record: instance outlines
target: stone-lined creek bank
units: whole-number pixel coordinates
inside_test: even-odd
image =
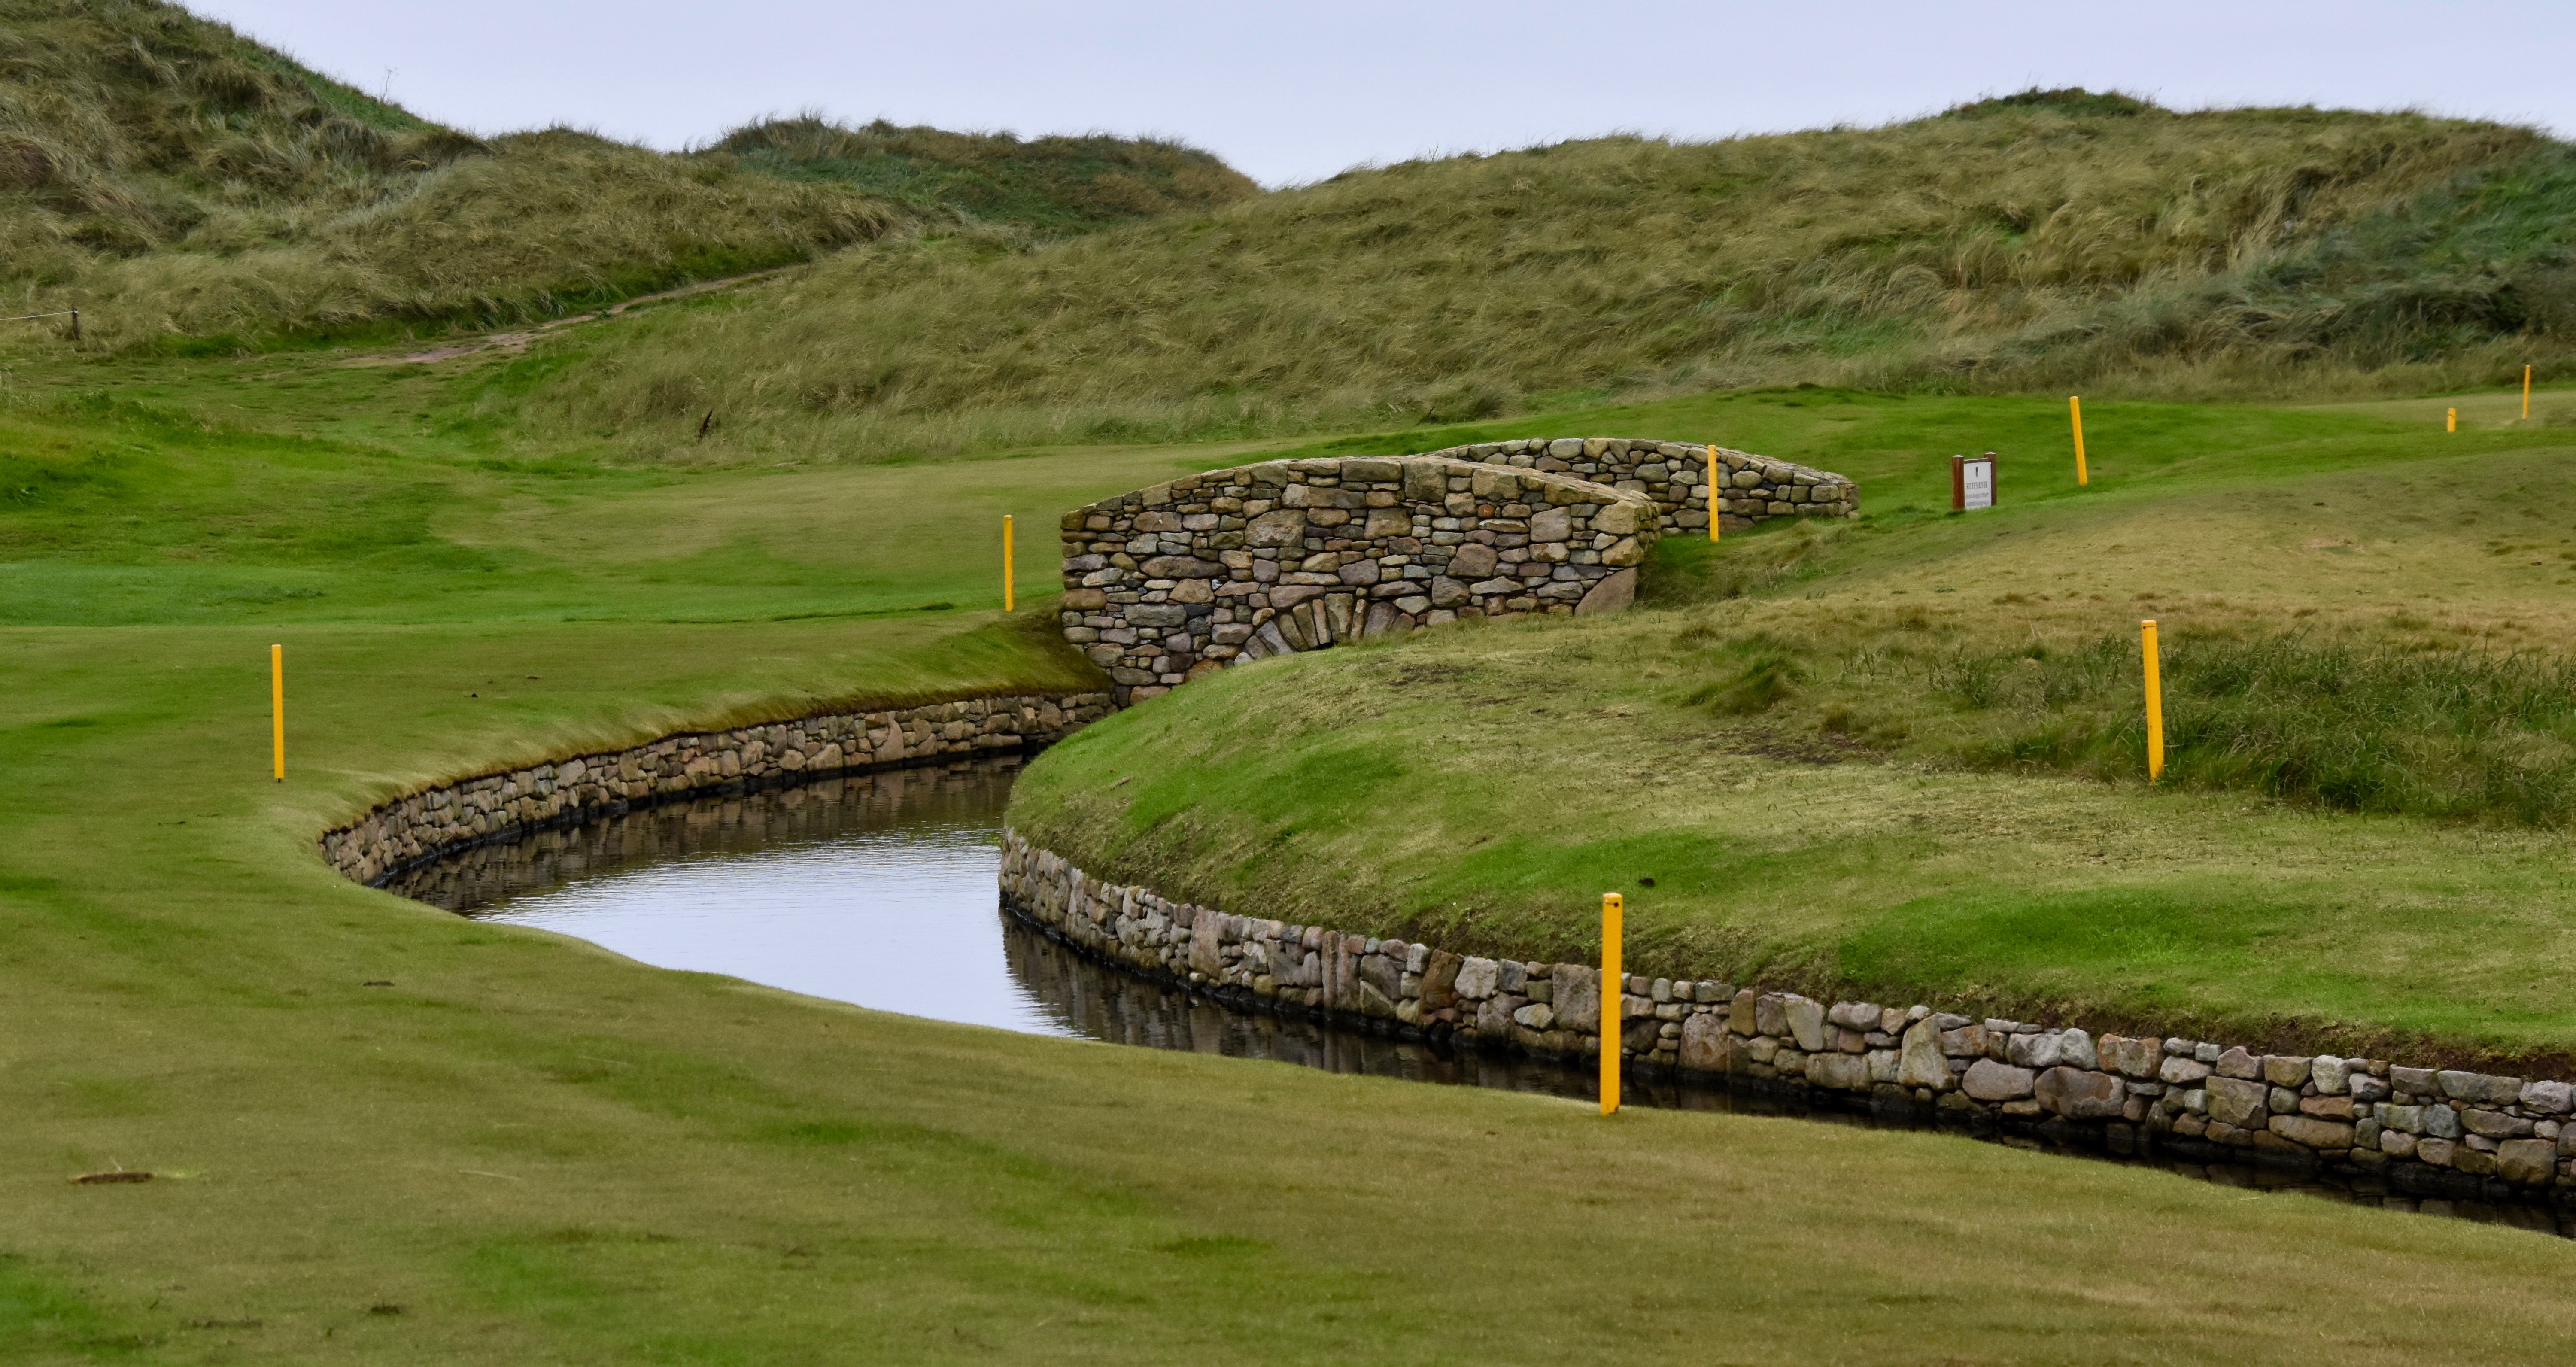
[[[2412,1067],[2382,1059],[2262,1054],[2220,1041],[2128,1037],[1858,1001],[1827,1002],[1723,982],[1631,978],[1606,985],[1593,965],[1470,957],[1433,946],[1217,911],[1101,879],[1009,831],[1001,874],[1005,906],[1066,942],[1107,962],[1257,1011],[1581,1066],[1605,1047],[1619,1047],[1627,1070],[1795,1097],[1800,1103],[2125,1155],[2293,1170],[2353,1191],[2576,1209],[2576,1088],[2562,1081]]]
[[[1753,986],[1633,978],[1610,989],[1621,1049],[1641,1076],[1689,1093],[1801,1110],[1863,1112],[1883,1123],[1936,1126],[2230,1173],[2268,1167],[2363,1198],[2520,1207],[2549,1228],[2576,1205],[2576,1088],[2562,1081],[2413,1068],[2386,1060],[2255,1054],[2222,1042],[2122,1037],[1858,1002],[1822,1003]],[[1175,994],[1191,1021],[1099,1030],[1097,1037],[1197,1048],[1204,1039],[1238,1041],[1220,1051],[1294,1060],[1387,1059],[1403,1075],[1586,1094],[1606,992],[1591,966],[1466,958],[1440,949],[1218,912],[1101,881],[1002,828],[996,795],[989,836],[1002,846],[974,893],[940,897],[983,918],[996,903],[1057,943],[1129,979],[1067,1000],[1143,1002],[1145,987]],[[722,830],[771,805],[811,802],[821,780],[890,782],[907,770],[1024,757],[1111,711],[1108,693],[983,697],[676,734],[621,751],[574,756],[426,788],[389,801],[321,837],[321,854],[345,876],[464,910],[475,899],[434,886],[474,870],[620,863],[634,824],[608,825],[667,809]],[[901,910],[847,956],[899,964],[904,984],[993,970],[996,956],[935,935],[888,953],[921,918]],[[680,946],[648,962],[710,968],[684,935]],[[888,1006],[883,991],[825,986],[817,994]],[[935,995],[910,1009],[933,1017],[968,1020]],[[773,983],[781,976],[756,965],[718,970]],[[698,918],[724,936],[740,928],[721,912]],[[718,906],[733,896],[720,887],[696,900]],[[812,961],[810,944],[780,958]]]
[[[1594,1081],[1590,1068],[1408,1031],[1385,1020],[1339,1022],[1121,967],[999,905],[1004,806],[1021,758],[1005,752],[760,788],[685,794],[572,823],[558,822],[491,833],[383,880],[387,889],[462,913],[580,936],[654,965],[725,974],[860,1005],[1029,1032],[1213,1054],[1430,1083],[1495,1087],[1590,1100]],[[2012,1143],[2102,1153],[2075,1138],[1980,1129],[1958,1116],[1871,1107],[1867,1098],[1746,1078],[1699,1079],[1641,1066],[1629,1079],[1630,1102],[1892,1128],[1948,1127]],[[2408,1195],[2378,1181],[2163,1155],[2125,1157],[2236,1186],[2301,1190],[2409,1210],[2457,1214],[2561,1233],[2561,1213],[2533,1204]]]

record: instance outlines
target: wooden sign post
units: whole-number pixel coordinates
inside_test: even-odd
[[[1987,509],[1994,506],[1996,490],[1995,453],[1990,451],[1980,456],[1954,455],[1952,459],[1953,489],[1953,511],[1965,511]]]

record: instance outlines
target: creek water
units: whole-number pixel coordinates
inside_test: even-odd
[[[1433,1083],[1507,1088],[1590,1100],[1598,1094],[1591,1070],[1232,1010],[1185,990],[1140,978],[1078,954],[1002,910],[998,893],[999,841],[1016,758],[827,779],[795,787],[678,802],[459,852],[390,879],[388,890],[477,919],[568,933],[656,967],[710,972],[876,1009],[1032,1033],[1197,1052]],[[2137,1160],[2235,1186],[2296,1190],[2394,1208],[2504,1222],[2551,1233],[2576,1234],[2576,1221],[2547,1206],[2417,1197],[2302,1172],[2158,1158]],[[1622,1091],[1627,1104],[1793,1116],[1841,1124],[1920,1128],[1921,1120],[1807,1106],[1796,1094],[1630,1076]]]

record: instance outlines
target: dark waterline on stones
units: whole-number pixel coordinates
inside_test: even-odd
[[[696,798],[460,852],[389,880],[388,890],[474,918],[571,934],[654,966],[714,973],[877,1009],[1024,1032],[1295,1064],[1334,1072],[1535,1092],[1591,1102],[1598,1094],[1592,1069],[1235,1010],[1174,985],[1145,979],[1086,957],[1003,910],[998,892],[999,834],[1018,758],[850,776],[741,796]],[[2346,1187],[2308,1171],[2105,1155],[2101,1150],[2003,1134],[2002,1143],[2144,1163],[2239,1187],[2301,1191],[2343,1200],[2576,1235],[2576,1225],[2548,1206],[2445,1199]],[[1627,1104],[1782,1116],[1883,1128],[1929,1128],[1922,1117],[1813,1105],[1813,1094],[1631,1075],[1622,1088]]]

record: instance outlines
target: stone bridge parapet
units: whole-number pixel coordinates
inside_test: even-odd
[[[1112,675],[1121,706],[1161,693],[1191,677],[1240,661],[1323,648],[1338,642],[1390,636],[1459,619],[1611,611],[1633,599],[1636,567],[1661,533],[1662,513],[1651,496],[1559,473],[1433,456],[1310,459],[1264,463],[1191,476],[1075,509],[1064,517],[1064,634]]]
[[[1739,530],[1771,517],[1853,517],[1859,508],[1856,486],[1843,476],[1716,446],[1619,438],[1534,438],[1460,446],[1427,454],[1276,461],[1195,475],[1088,505],[1064,516],[1064,634],[1111,675],[1121,707],[1230,664],[1404,633],[1457,620],[1614,611],[1633,600],[1638,566],[1660,534],[1707,531],[1711,515]]]

